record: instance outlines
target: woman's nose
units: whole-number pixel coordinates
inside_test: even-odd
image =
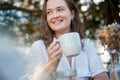
[[[59,13],[55,12],[54,12],[52,16],[54,18],[58,18],[59,17]]]

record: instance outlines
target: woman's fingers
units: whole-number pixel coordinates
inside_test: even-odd
[[[58,49],[59,51],[59,45],[57,43],[49,52],[51,55],[57,51]]]
[[[53,53],[53,49],[57,43],[54,41],[50,44],[50,45],[47,50],[49,56],[50,55]]]
[[[47,50],[49,51],[57,44],[56,41],[53,41],[50,45]]]
[[[61,54],[61,50],[60,49],[58,50],[49,57],[52,58],[59,56]]]
[[[62,56],[62,54],[60,54],[56,56],[57,60],[60,60]]]
[[[62,53],[61,52],[61,51],[58,44],[56,44],[56,46],[52,49],[49,51],[49,59],[55,58]]]
[[[56,56],[58,56],[62,53],[61,52],[59,44],[55,41],[57,40],[53,40],[53,41],[50,45],[47,50],[49,59],[56,58],[60,58]]]

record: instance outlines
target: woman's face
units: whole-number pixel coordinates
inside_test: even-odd
[[[72,18],[73,20],[74,15],[74,11],[71,12],[66,3],[64,0],[48,0],[46,8],[46,12],[47,22],[50,27],[53,31],[55,31],[56,36],[58,33],[60,35],[66,33],[70,31],[70,26]]]

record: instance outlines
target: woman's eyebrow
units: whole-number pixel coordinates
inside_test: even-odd
[[[55,7],[58,8],[64,8],[64,6],[57,6],[59,7]],[[52,10],[52,8],[47,8],[49,9],[45,9],[48,10]]]
[[[64,8],[64,6],[59,6],[56,8]]]

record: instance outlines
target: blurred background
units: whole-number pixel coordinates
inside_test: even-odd
[[[20,80],[21,76],[23,76],[27,67],[27,57],[29,54],[29,50],[32,43],[39,38],[39,31],[41,20],[42,5],[44,1],[45,0],[0,0],[0,80]],[[110,49],[118,49],[116,50],[119,51],[120,49],[120,45],[119,47],[120,41],[120,16],[120,0],[74,0],[79,9],[80,17],[82,22],[84,23],[86,36],[90,41],[94,43],[94,40],[96,40],[96,35],[103,32],[104,39],[105,38],[107,38],[106,44],[110,45]],[[112,45],[112,48],[111,47],[110,42],[112,41],[108,41],[111,37],[108,38],[108,36],[112,35],[110,33],[117,33],[117,44]],[[112,28],[112,32],[108,31]],[[114,41],[111,43],[115,42],[116,44],[116,40],[112,40]],[[112,24],[115,23],[115,25]]]

